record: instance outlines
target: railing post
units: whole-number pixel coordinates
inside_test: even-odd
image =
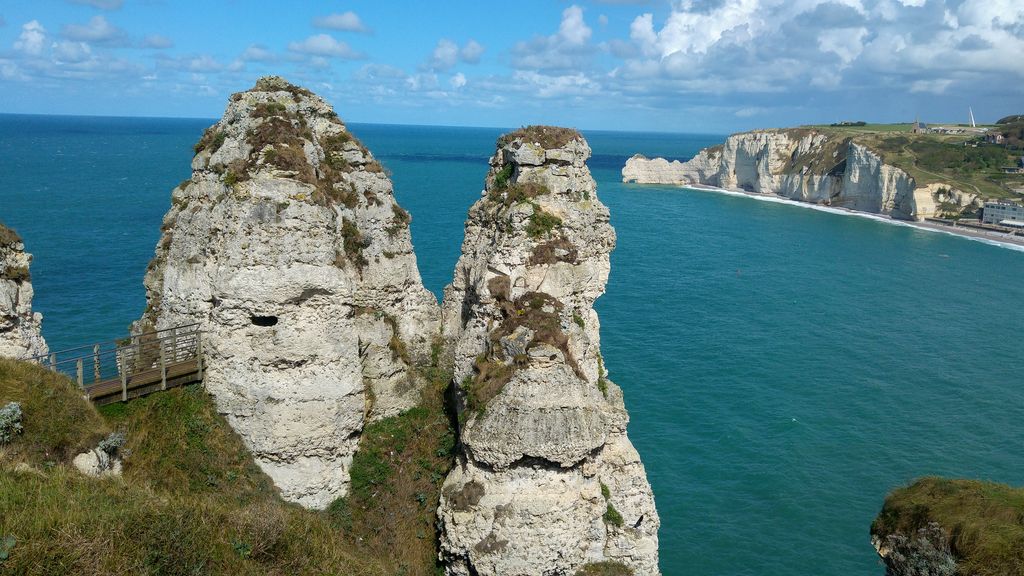
[[[51,355],[50,353],[50,366],[51,370],[56,371],[57,369],[56,364],[57,366],[56,353],[52,353]]]
[[[166,390],[167,380],[167,374],[165,354],[165,348],[163,340],[158,340],[160,360],[161,376],[161,390]]]
[[[203,360],[202,341],[201,332],[197,331],[196,334],[196,347],[198,379],[201,380],[203,379]]]
[[[99,352],[100,352],[100,344],[95,344],[93,348],[94,362],[94,382],[99,382],[101,377],[101,368]]]
[[[76,363],[76,368],[77,382],[80,387],[84,387],[84,369],[84,363],[83,358],[79,358]]]
[[[123,354],[121,354],[121,350],[118,350],[118,354],[121,355],[121,368],[120,372],[122,389],[122,401],[127,401],[127,372],[126,361]]]

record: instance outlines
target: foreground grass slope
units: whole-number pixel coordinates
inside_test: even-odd
[[[326,512],[309,511],[283,501],[200,386],[181,388],[105,408],[99,413],[79,395],[73,383],[40,367],[0,359],[0,403],[23,402],[24,432],[0,451],[0,572],[15,574],[434,574],[436,549],[432,525],[439,485],[434,476],[450,467],[450,431],[440,403],[441,386],[432,386],[422,407],[368,427],[352,468],[376,471],[362,476],[367,486]],[[113,429],[127,434],[123,478],[85,478],[66,464],[75,453],[91,447]]]
[[[948,540],[949,550],[956,561],[958,574],[981,576],[1024,576],[1024,489],[988,482],[927,477],[919,480],[907,487],[897,489],[887,497],[880,513],[872,525],[871,534],[885,540],[889,535],[897,534],[912,538],[931,523],[937,523]]]

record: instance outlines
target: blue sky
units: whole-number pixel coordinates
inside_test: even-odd
[[[220,117],[230,93],[249,88],[260,75],[279,74],[324,96],[346,121],[507,127],[541,122],[597,129],[720,133],[755,128],[844,120],[948,122],[965,121],[969,105],[981,122],[1024,111],[1024,0],[608,0],[570,3],[555,0],[403,2],[122,0],[1,0],[0,5],[0,112],[203,117]]]

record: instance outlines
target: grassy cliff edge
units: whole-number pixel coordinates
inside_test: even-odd
[[[871,527],[871,534],[884,549],[903,542],[901,554],[907,558],[902,563],[922,561],[922,553],[906,553],[907,549],[919,551],[923,548],[929,552],[946,547],[956,563],[956,573],[978,576],[1024,576],[1024,489],[991,482],[925,477],[907,486],[893,491],[886,499],[882,509]],[[926,573],[945,574],[932,563],[932,570]],[[903,574],[894,570],[892,574]]]

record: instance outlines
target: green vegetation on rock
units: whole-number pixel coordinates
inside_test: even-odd
[[[883,541],[893,535],[912,541],[933,523],[940,527],[948,539],[948,546],[957,564],[957,573],[979,576],[1024,576],[1024,507],[1024,489],[996,483],[970,480],[953,480],[927,476],[906,487],[895,490],[886,499],[881,511],[871,526],[871,534]]]
[[[429,576],[436,573],[438,553],[434,529],[441,485],[454,462],[455,436],[445,409],[444,394],[451,379],[451,371],[439,365],[439,344],[435,344],[431,366],[418,369],[418,375],[427,380],[428,385],[418,406],[401,414],[372,422],[364,428],[350,469],[351,487],[348,495],[331,504],[328,513],[335,525],[347,530],[361,549],[371,556],[389,559],[392,573],[413,576]]]
[[[18,235],[16,231],[8,227],[1,222],[0,223],[0,246],[10,245],[22,242],[22,238]]]
[[[419,407],[400,415],[367,425],[352,467],[351,496],[322,513],[284,502],[200,385],[179,388],[95,410],[71,380],[36,365],[0,359],[0,404],[16,401],[22,406],[22,432],[0,448],[0,569],[5,573],[33,575],[68,574],[175,574],[256,575],[270,574],[435,575],[437,550],[432,526],[442,481],[452,463],[454,440],[441,397],[450,375],[436,365],[421,370],[433,382]],[[122,478],[87,478],[68,465],[71,457],[108,439],[121,440],[115,429],[127,438],[121,452],[127,454]]]
[[[49,468],[68,460],[77,454],[96,446],[111,430],[90,403],[83,400],[81,391],[71,380],[35,364],[0,358],[0,406],[16,401],[20,405],[22,432],[0,450],[0,459],[12,463],[23,463],[35,467]]]
[[[534,210],[525,229],[530,238],[538,238],[546,236],[562,225],[562,220],[558,217],[544,210],[538,204],[533,205]]]
[[[517,139],[521,139],[525,142],[538,144],[546,149],[556,149],[564,146],[574,139],[582,139],[581,134],[575,129],[560,127],[540,125],[532,125],[523,127],[502,136],[499,140],[499,145],[505,145]]]

